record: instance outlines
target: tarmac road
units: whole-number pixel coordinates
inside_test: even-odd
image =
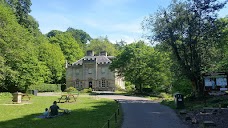
[[[112,95],[96,95],[99,97],[104,98],[108,98],[118,100],[121,105],[124,114],[122,128],[188,128],[188,126],[183,124],[174,111],[168,107],[155,102],[149,100],[145,98],[135,97],[130,96]]]

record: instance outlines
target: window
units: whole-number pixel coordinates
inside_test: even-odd
[[[105,72],[105,68],[101,68],[101,73],[104,74]]]
[[[76,70],[76,75],[79,75],[79,70]]]
[[[75,87],[79,87],[79,80],[76,80],[75,83]]]
[[[101,87],[101,81],[99,81],[99,87]]]
[[[82,82],[80,82],[80,86],[82,89]]]
[[[107,81],[107,87],[108,87],[110,83]]]
[[[88,70],[88,74],[92,74],[92,69],[90,67]]]
[[[105,87],[106,86],[106,82],[105,79],[102,79],[102,87]]]

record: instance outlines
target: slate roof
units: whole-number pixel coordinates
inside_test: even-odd
[[[86,56],[77,61],[72,64],[72,66],[77,65],[82,65],[83,63],[83,61],[90,61],[91,60],[96,61],[97,64],[107,64],[113,62],[110,60],[114,58],[114,56]]]

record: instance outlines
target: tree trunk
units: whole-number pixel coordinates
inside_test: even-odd
[[[140,82],[140,93],[142,93],[142,84]]]
[[[203,85],[201,81],[200,77],[195,77],[191,80],[192,84],[193,92],[193,96],[198,97],[202,97],[204,94],[204,90]]]
[[[192,96],[196,97],[196,93],[197,91],[196,86],[195,82],[196,83],[194,79],[191,80],[192,86],[192,94],[193,92]]]

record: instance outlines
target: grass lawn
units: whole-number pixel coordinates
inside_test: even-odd
[[[33,96],[29,102],[32,104],[18,105],[4,105],[11,103],[12,97],[0,97],[0,128],[73,128],[71,127],[80,128],[101,128],[114,113],[118,109],[118,105],[115,101],[107,99],[102,99],[94,97],[82,96],[78,96],[77,102],[69,103],[58,103],[58,107],[71,110],[71,113],[69,115],[65,115],[54,118],[49,119],[45,119],[35,118],[43,113],[45,108],[49,108],[50,105],[52,105],[53,101],[58,100],[59,96]],[[110,123],[112,125],[115,123],[113,118]],[[121,119],[121,116],[116,116],[120,119]],[[115,126],[111,126],[111,128],[113,127]]]

